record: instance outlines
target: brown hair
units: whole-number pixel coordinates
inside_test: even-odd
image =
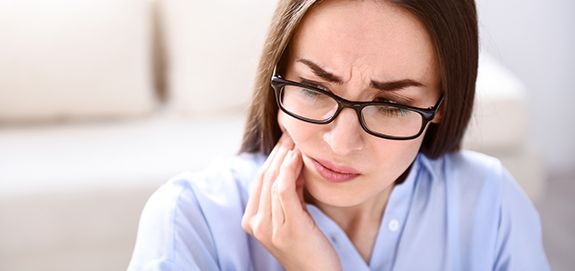
[[[470,118],[474,99],[478,60],[478,34],[476,9],[474,0],[443,0],[439,1],[423,0],[392,0],[391,2],[413,13],[425,26],[434,44],[439,64],[442,90],[445,96],[442,108],[442,120],[438,123],[430,123],[420,150],[433,160],[446,153],[459,150],[463,136]],[[281,130],[277,121],[278,109],[270,83],[274,67],[283,68],[281,64],[284,51],[288,46],[296,28],[310,7],[322,0],[280,0],[271,24],[257,71],[254,91],[250,106],[240,152],[259,152],[269,154],[281,136]]]

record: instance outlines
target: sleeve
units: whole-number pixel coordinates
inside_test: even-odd
[[[548,262],[544,251],[542,242],[540,218],[535,208],[526,195],[521,189],[510,174],[501,166],[502,196],[500,210],[500,215],[496,246],[496,258],[494,266],[494,270],[499,271],[509,271],[550,270]]]
[[[165,184],[152,195],[144,207],[140,220],[136,242],[132,257],[128,267],[128,271],[171,271],[214,270],[218,270],[215,246],[211,236],[209,226],[204,217],[198,202],[192,190],[188,187],[189,183],[184,180],[175,179]]]

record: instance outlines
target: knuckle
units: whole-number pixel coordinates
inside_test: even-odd
[[[288,241],[285,235],[280,231],[276,231],[272,234],[271,241],[271,245],[272,243],[274,247],[281,249],[286,247],[288,242]]]
[[[252,230],[253,236],[257,238],[255,239],[263,239],[263,238],[265,235],[263,227],[262,228],[261,224],[255,224],[257,225],[253,225]]]
[[[241,221],[241,227],[246,231],[251,232],[251,225],[249,220],[250,219],[245,216],[244,216]]]
[[[264,223],[262,223],[261,219],[260,219],[256,217],[250,221],[250,227],[254,237],[258,238],[256,239],[260,239],[264,238],[267,232],[267,225]]]
[[[277,192],[281,198],[285,198],[285,197],[289,196],[289,195],[291,191],[284,185],[278,185]]]
[[[268,170],[264,175],[264,179],[263,180],[264,182],[268,182],[268,183],[273,181],[274,180],[276,176],[276,172],[272,170]]]

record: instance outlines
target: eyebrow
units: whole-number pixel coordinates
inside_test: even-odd
[[[383,82],[371,80],[370,87],[383,91],[395,91],[403,89],[409,87],[422,87],[426,85],[411,79],[401,79],[403,80],[387,81]],[[307,59],[299,59],[295,62],[299,62],[306,65],[313,71],[315,75],[331,83],[334,83],[340,85],[344,83],[342,78],[327,71],[323,69],[317,64]]]

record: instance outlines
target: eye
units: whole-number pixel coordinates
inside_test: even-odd
[[[311,86],[311,87],[319,89],[327,92],[331,92],[328,88],[321,84],[315,81],[313,81],[306,79],[300,77],[300,83],[302,84]]]
[[[304,95],[311,98],[315,98],[320,95],[319,93],[313,90],[306,88],[300,88],[300,90],[302,93]]]
[[[391,117],[402,117],[408,115],[408,113],[411,111],[400,108],[388,106],[379,106],[378,108],[378,112],[383,115]]]
[[[373,101],[376,102],[384,102],[396,104],[400,104],[399,102],[393,99],[391,99],[387,97],[386,97],[378,96],[380,97],[375,97]]]
[[[414,102],[411,98],[405,97],[394,97],[378,96],[373,99],[374,102],[383,102],[395,104],[412,106]]]

